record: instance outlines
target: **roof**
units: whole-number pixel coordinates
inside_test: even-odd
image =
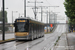
[[[15,20],[20,19],[27,19],[35,22],[32,23],[38,23],[45,24],[43,22],[39,21],[36,19],[35,19],[28,17],[21,17],[19,18],[18,18]]]

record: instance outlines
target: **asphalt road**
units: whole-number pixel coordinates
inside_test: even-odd
[[[58,35],[59,37],[62,33],[66,32],[66,24],[62,25],[58,25],[56,29],[53,33],[47,34],[45,34],[45,37],[41,38],[31,41],[19,41],[17,42],[15,41],[2,44],[0,44],[0,50],[49,50],[47,49],[51,50],[50,49],[56,41],[58,39]],[[12,36],[11,34],[10,38]],[[7,36],[9,36],[8,34]]]

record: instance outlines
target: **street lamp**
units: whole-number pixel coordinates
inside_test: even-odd
[[[13,24],[13,13],[17,13],[19,11],[12,11],[12,26]],[[13,31],[13,26],[12,28],[12,33]]]
[[[12,11],[12,25],[13,23],[13,13],[17,13],[19,11]]]
[[[5,0],[2,0],[2,4],[3,8],[2,6],[3,14],[2,13],[3,17],[3,31],[2,29],[3,32],[3,36],[2,34],[3,39],[1,40],[5,40],[5,12],[4,14],[5,8]]]
[[[26,0],[24,0],[24,17],[26,17]]]
[[[1,10],[3,10],[3,8],[2,6]],[[4,8],[4,9],[8,9],[9,8]]]
[[[2,2],[3,10],[3,15],[2,13],[3,17],[3,39],[1,40],[5,40],[5,19],[4,12],[5,8],[4,10],[5,4],[4,6],[5,0],[2,0],[3,4]]]
[[[25,15],[20,13],[19,14],[19,19],[21,15]]]

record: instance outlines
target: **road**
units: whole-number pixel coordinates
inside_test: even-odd
[[[56,41],[58,39],[58,35],[59,37],[62,33],[66,32],[66,24],[62,25],[57,25],[57,26],[56,30],[52,33],[48,34],[45,34],[45,37],[41,38],[31,41],[19,41],[17,42],[15,41],[2,44],[0,44],[0,50],[49,50],[47,49],[51,50],[50,49]]]

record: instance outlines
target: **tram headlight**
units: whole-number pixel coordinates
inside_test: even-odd
[[[26,34],[29,35],[29,33]]]

